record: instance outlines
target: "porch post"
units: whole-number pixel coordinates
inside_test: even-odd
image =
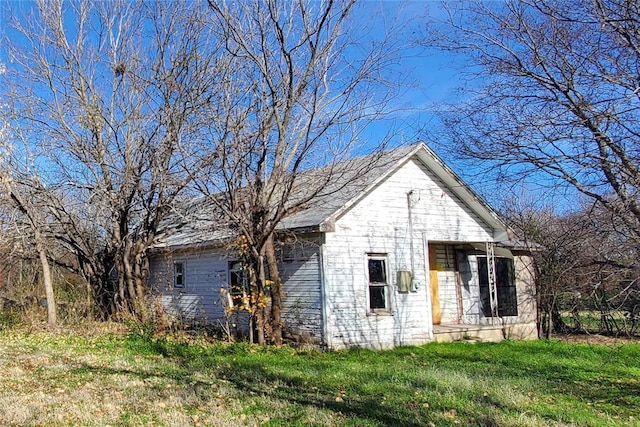
[[[492,324],[495,324],[495,320],[498,315],[497,287],[496,280],[495,257],[494,250],[494,246],[493,242],[486,242],[487,263],[488,275],[488,279],[490,302],[491,315],[492,319]]]

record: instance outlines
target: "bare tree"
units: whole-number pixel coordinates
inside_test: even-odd
[[[561,311],[578,308],[580,304],[567,307],[584,288],[586,274],[582,269],[585,259],[582,253],[585,244],[591,237],[592,230],[587,228],[585,222],[586,218],[576,213],[563,215],[557,214],[552,206],[542,206],[534,201],[526,201],[511,199],[505,202],[502,214],[510,228],[515,231],[516,235],[532,248],[536,281],[536,291],[539,325],[539,335],[548,338],[554,333],[567,333],[569,329],[562,316]]]
[[[199,174],[199,187],[229,221],[238,236],[237,248],[249,278],[250,297],[246,308],[256,323],[257,342],[282,342],[281,300],[282,292],[276,252],[276,233],[285,217],[302,208],[318,195],[339,189],[326,185],[346,170],[335,166],[365,144],[360,138],[363,125],[379,117],[388,105],[391,92],[385,78],[400,50],[385,34],[377,40],[356,40],[352,35],[354,1],[284,2],[269,0],[239,2],[209,1],[211,26],[225,45],[224,60],[228,67],[221,77],[226,83],[216,95],[215,109],[211,115],[223,119],[210,122],[207,128],[215,147],[204,147],[203,152],[209,152],[211,173]],[[368,146],[368,151],[380,148],[384,142]],[[308,172],[312,167],[324,166],[320,171]],[[351,169],[352,179],[358,176]]]
[[[580,276],[589,278],[588,285],[581,290],[587,303],[585,308],[599,314],[599,331],[611,334],[632,334],[637,327],[640,320],[640,268],[638,264],[640,254],[636,237],[623,227],[613,213],[596,204],[581,216],[586,222],[585,227],[591,235],[582,242],[580,255],[581,267]]]
[[[588,197],[613,214],[620,225],[636,239],[640,238],[640,145],[638,139],[640,132],[640,84],[638,70],[640,59],[640,2],[620,0],[583,0],[537,1],[524,0],[500,2],[465,2],[447,6],[448,20],[444,28],[436,26],[424,43],[460,54],[457,58],[465,64],[469,79],[462,102],[443,115],[446,135],[442,148],[464,157],[482,161],[487,168],[483,173],[499,172],[501,177],[512,181],[535,177],[557,186],[563,186]]]
[[[548,337],[553,333],[583,332],[592,328],[583,321],[584,313],[599,315],[599,331],[611,334],[633,333],[638,323],[640,315],[640,270],[637,265],[638,249],[634,239],[629,238],[627,233],[622,233],[611,212],[592,203],[581,206],[573,211],[560,214],[551,206],[542,206],[538,203],[513,200],[505,203],[503,213],[510,227],[523,239],[534,247],[533,255],[537,282],[537,293],[541,335]]]
[[[7,17],[13,17],[4,35],[9,60],[1,87],[3,98],[8,102],[10,126],[20,131],[28,142],[46,189],[42,195],[53,234],[77,259],[76,266],[92,286],[102,318],[126,312],[145,317],[146,278],[147,272],[146,250],[154,239],[158,223],[191,178],[177,165],[197,161],[190,151],[190,143],[198,137],[194,124],[218,73],[211,59],[216,55],[202,55],[203,50],[216,51],[206,38],[202,19],[203,5],[196,3],[163,2],[149,3],[42,0],[33,4],[5,3]]]
[[[51,327],[55,327],[57,322],[56,305],[50,264],[47,252],[47,242],[41,230],[42,225],[42,221],[39,217],[41,211],[27,201],[16,187],[11,177],[0,172],[0,181],[3,185],[6,197],[8,197],[16,208],[22,215],[28,224],[33,234],[36,250],[38,254],[41,266],[43,283],[47,302],[48,324]]]
[[[24,191],[15,183],[14,176],[26,170],[33,170],[28,156],[23,156],[21,164],[15,162],[16,158],[12,155],[14,150],[9,141],[11,134],[8,124],[4,117],[4,108],[0,107],[0,163],[0,199],[4,199],[2,205],[6,209],[15,209],[19,217],[14,220],[18,232],[24,232],[24,228],[30,230],[41,267],[43,284],[47,301],[48,327],[55,327],[57,323],[56,303],[51,270],[47,248],[47,240],[45,235],[46,221],[35,193],[30,191]],[[40,183],[39,179],[35,176],[34,182]],[[19,224],[26,224],[26,227],[19,228]]]

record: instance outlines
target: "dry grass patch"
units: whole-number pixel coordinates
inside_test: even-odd
[[[198,381],[174,363],[159,356],[136,355],[127,349],[122,339],[108,336],[94,339],[48,335],[44,333],[25,335],[4,333],[0,338],[0,417],[3,425],[36,425],[57,426],[78,425],[89,426],[120,425],[233,425],[239,423],[233,412],[233,400],[228,397],[226,388],[213,381],[207,382]]]

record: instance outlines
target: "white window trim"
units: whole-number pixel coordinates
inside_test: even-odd
[[[391,299],[391,287],[389,281],[389,273],[390,275],[389,258],[387,253],[366,252],[365,257],[366,295],[367,311],[367,315],[393,315],[392,307],[393,307]],[[376,285],[384,288],[385,308],[371,308],[370,291],[372,284],[376,287],[375,283],[370,281],[369,276],[369,260],[384,260],[386,284]]]
[[[237,260],[233,260],[228,262],[227,275],[227,285],[228,283],[227,289],[229,297],[229,301],[232,307],[236,307],[239,305],[234,304],[233,295],[241,295],[244,300],[247,295],[246,283],[242,285],[242,292],[235,294],[232,291],[232,272],[240,272],[243,270],[241,269],[242,265],[241,262]],[[237,264],[237,267],[232,267]]]
[[[173,277],[172,284],[173,288],[178,289],[186,289],[186,278],[187,264],[186,260],[180,260],[174,260],[172,264],[172,269],[173,269],[172,273]],[[177,280],[178,274],[176,270],[178,264],[182,264],[182,274],[181,272],[182,280],[182,285],[177,285]]]

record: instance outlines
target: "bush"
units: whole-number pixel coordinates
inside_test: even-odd
[[[0,312],[0,330],[10,329],[14,327],[20,323],[20,317],[17,313],[11,312]]]

